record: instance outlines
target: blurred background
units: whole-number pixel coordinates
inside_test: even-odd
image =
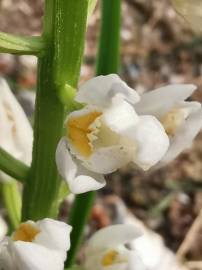
[[[199,134],[193,145],[192,149],[182,154],[168,166],[155,171],[150,171],[146,173],[129,168],[124,169],[108,176],[108,183],[107,187],[99,191],[86,234],[87,235],[98,229],[113,223],[141,222],[148,235],[145,245],[138,247],[143,254],[147,249],[147,255],[144,255],[149,270],[202,269],[202,218],[198,216],[202,207],[202,134]],[[122,0],[121,58],[120,75],[127,83],[141,94],[162,85],[173,83],[193,83],[197,85],[198,89],[192,98],[202,103],[202,37],[195,36],[183,19],[178,16],[172,7],[169,0]],[[36,77],[36,58],[28,56],[19,57],[5,54],[0,54],[0,74],[8,80],[9,84],[33,123]],[[0,31],[30,35],[40,35],[42,27],[43,0],[0,0]],[[95,11],[90,19],[87,31],[84,62],[81,71],[81,83],[94,76],[97,45],[100,22],[100,9],[98,4]],[[72,201],[68,199],[61,207],[61,219],[66,219]],[[6,214],[2,207],[1,212],[6,219]],[[197,226],[192,226],[197,219]],[[176,262],[178,256],[180,263]],[[152,230],[158,234],[153,234]]]

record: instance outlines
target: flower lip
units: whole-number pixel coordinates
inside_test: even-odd
[[[12,237],[13,240],[16,241],[32,242],[35,238],[40,232],[40,231],[35,225],[30,222],[26,222],[28,223],[22,223],[19,228],[15,231]]]
[[[82,115],[78,115],[78,116],[74,115],[67,120],[67,135],[75,149],[83,156],[87,158],[92,154],[92,141],[97,138],[95,137],[97,130],[96,121],[102,114],[103,113],[96,110],[93,110]]]
[[[104,255],[101,260],[101,265],[105,267],[105,266],[109,266],[117,264],[126,263],[128,262],[128,258],[126,256],[123,258],[121,258],[119,253],[118,251],[114,249],[115,250],[108,250]]]

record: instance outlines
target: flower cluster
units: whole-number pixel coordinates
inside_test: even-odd
[[[61,222],[46,218],[37,222],[29,221],[22,223],[16,231],[11,236],[4,239],[0,244],[0,270],[43,270],[47,269],[52,270],[64,270],[64,262],[66,258],[66,254],[70,247],[70,238],[71,226]],[[135,251],[131,251],[125,248],[124,244],[140,236],[140,230],[132,225],[114,225],[99,231],[90,239],[86,247],[85,258],[83,269],[88,270],[103,270],[107,269],[126,270],[130,269],[145,270],[144,266]]]
[[[62,138],[58,145],[56,153],[56,162],[60,173],[68,183],[70,190],[74,193],[81,193],[102,188],[105,184],[105,180],[103,175],[108,174],[130,163],[144,170],[147,170],[156,165],[166,164],[191,145],[194,138],[200,130],[202,126],[202,113],[201,104],[197,102],[188,102],[184,100],[190,97],[196,88],[194,85],[171,85],[163,87],[139,96],[137,92],[129,87],[115,74],[96,77],[87,82],[79,89],[75,99],[78,102],[85,104],[83,109],[70,113],[65,122],[66,132],[66,136]]]

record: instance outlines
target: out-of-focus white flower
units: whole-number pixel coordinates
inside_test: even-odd
[[[4,238],[7,233],[8,229],[8,227],[4,219],[0,216],[0,241]]]
[[[141,232],[139,228],[132,225],[112,225],[97,232],[91,237],[87,245],[85,252],[85,256],[84,269],[87,270],[135,270],[144,270],[145,268],[140,259],[136,251],[127,249],[124,245],[137,238],[141,236]]]
[[[202,31],[201,25],[202,19],[202,1],[200,0],[172,0],[172,3],[174,7],[179,14],[184,17],[184,18],[189,24],[195,32],[201,33]]]
[[[1,269],[6,270],[64,270],[64,262],[66,258],[66,253],[70,246],[70,238],[71,226],[61,222],[50,219],[44,219],[37,222],[29,221],[22,223],[18,229],[14,232],[12,236],[4,240],[0,244],[0,265]]]
[[[10,153],[16,158],[24,162],[29,165],[31,161],[32,152],[32,148],[33,134],[31,126],[22,108],[9,88],[6,82],[3,78],[0,78],[0,137],[0,146]]]
[[[141,100],[135,107],[137,112],[141,115],[148,114],[155,116],[162,124],[170,140],[170,146],[167,152],[160,162],[163,164],[169,162],[175,158],[183,151],[191,146],[193,140],[200,130],[202,126],[202,113],[201,104],[198,102],[194,102],[184,101],[189,97],[190,97],[197,87],[193,85],[185,85],[171,85],[160,88],[142,95]]]
[[[80,193],[101,188],[106,184],[102,174],[108,174],[118,169],[131,162],[146,170],[161,160],[168,148],[169,144],[169,140],[162,125],[154,116],[148,115],[143,115],[139,116],[134,109],[134,104],[139,102],[140,98],[136,91],[130,88],[115,74],[110,74],[112,75],[95,77],[84,84],[79,90],[75,99],[78,102],[86,104],[84,108],[80,110],[72,112],[66,119],[67,136],[60,140],[56,153],[56,160],[59,172],[65,178],[69,185],[70,190],[74,193]]]
[[[129,248],[136,251],[141,259],[141,260],[145,266],[146,270],[189,270],[184,265],[183,267],[182,262],[178,262],[176,255],[168,248],[165,246],[163,238],[158,234],[145,226],[143,222],[136,217],[129,211],[122,200],[117,196],[112,195],[110,201],[110,205],[114,209],[115,215],[114,224],[121,223],[125,224],[129,224],[132,226],[138,227],[143,232],[141,237],[132,241],[128,244]]]
[[[7,151],[16,158],[22,161],[28,165],[31,163],[32,154],[32,150],[33,134],[32,128],[22,108],[13,94],[5,80],[2,78],[0,78],[0,138],[0,146]],[[0,172],[1,180],[7,180],[12,178],[7,176],[2,172]]]

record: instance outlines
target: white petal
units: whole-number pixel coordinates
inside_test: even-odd
[[[12,256],[9,251],[8,246],[8,238],[4,239],[4,240],[0,242],[0,267],[4,270],[4,269],[7,270],[18,270],[12,257]]]
[[[56,151],[56,162],[58,170],[60,174],[67,182],[73,180],[71,179],[75,179],[77,170],[77,166],[73,160],[69,152],[67,145],[67,141],[65,137],[63,137],[59,142]]]
[[[129,261],[127,270],[147,270],[146,266],[143,263],[140,257],[137,253],[138,252],[132,251],[130,251],[129,254]]]
[[[140,114],[144,114],[153,115],[159,118],[160,117],[169,111],[175,104],[183,101],[187,99],[196,90],[196,86],[194,85],[184,84],[180,84],[178,85],[170,85],[163,87],[157,89],[149,92],[141,96],[141,101],[137,104],[135,106],[136,111]]]
[[[105,178],[101,174],[95,173],[87,169],[83,166],[79,164],[78,163],[78,168],[77,177],[71,182],[70,187],[72,193],[76,194],[85,193],[85,192],[97,190],[103,188],[106,184]]]
[[[11,250],[15,258],[15,262],[19,270],[46,270],[44,269],[51,270],[63,270],[64,266],[64,261],[63,255],[62,253],[62,257],[60,253],[50,249],[48,249],[44,247],[34,243],[25,242],[19,241],[15,241],[11,246]]]
[[[193,139],[194,139],[201,129],[202,127],[202,109],[201,109],[196,112],[190,115],[181,128],[179,129],[174,138],[171,139],[171,141],[169,149],[166,154],[162,160],[162,164],[164,164],[169,162],[175,158],[183,151],[188,148],[191,147]]]
[[[6,82],[3,78],[0,78],[0,105],[1,109],[0,111],[1,125],[4,125],[4,129],[6,127],[4,140],[1,139],[0,145],[8,151],[12,152],[15,157],[29,164],[30,164],[31,160],[32,152],[32,148],[33,134],[31,126],[22,108],[9,88]],[[3,130],[1,127],[1,132]]]
[[[106,184],[104,179],[101,175],[91,172],[86,169],[80,164],[75,160],[72,158],[67,147],[67,140],[64,138],[62,138],[59,143],[56,152],[56,161],[59,172],[61,175],[67,182],[72,193],[73,193],[77,194],[87,192],[92,190],[96,190],[101,188]]]
[[[6,236],[8,229],[8,227],[4,219],[0,216],[0,241]]]
[[[53,249],[57,251],[60,251],[66,255],[66,252],[69,250],[70,246],[70,233],[72,229],[72,227],[66,223],[47,218],[37,222],[36,224],[40,232],[36,237],[33,242],[36,243],[48,248]]]
[[[139,101],[139,96],[136,91],[127,86],[126,83],[121,80],[118,75],[114,74],[109,74],[111,75],[103,76],[99,76],[92,79],[83,84],[80,88],[77,94],[75,99],[79,102],[93,105],[97,105],[103,107],[103,106],[107,106],[110,104],[111,98],[118,94],[121,95],[125,99],[132,103],[135,103]]]
[[[119,245],[125,244],[138,237],[142,234],[141,230],[137,227],[133,225],[126,224],[122,225],[113,225],[100,230],[94,234],[91,238],[88,243],[88,250],[97,250],[95,251],[116,247]]]
[[[114,131],[119,134],[120,133],[121,135],[123,130],[124,131],[133,127],[138,123],[139,119],[139,118],[134,109],[134,107],[124,100],[118,96],[117,96],[112,99],[112,105],[103,112],[102,120],[108,127]]]
[[[141,116],[139,121],[135,128],[131,128],[131,130],[127,130],[126,135],[137,144],[137,150],[133,158],[133,162],[143,169],[147,170],[161,160],[167,151],[169,144],[169,139],[163,127],[160,123],[155,117],[151,116]]]
[[[116,146],[104,147],[99,149],[94,151],[94,152],[89,159],[83,162],[84,166],[90,170],[100,174],[108,174],[128,164],[131,160],[133,151],[131,151],[131,148],[123,146],[124,145],[114,145]]]

